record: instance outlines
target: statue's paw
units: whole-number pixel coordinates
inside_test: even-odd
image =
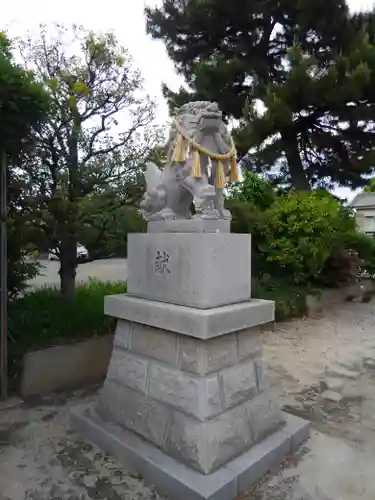
[[[206,208],[202,210],[198,212],[197,212],[195,216],[192,216],[196,219],[203,219],[216,220],[221,218],[219,212],[215,209]]]
[[[174,220],[178,218],[177,214],[171,209],[167,207],[154,214],[153,214],[152,218],[153,216],[152,220]]]
[[[220,218],[227,220],[231,220],[232,218],[231,212],[225,209],[224,209],[219,212]]]

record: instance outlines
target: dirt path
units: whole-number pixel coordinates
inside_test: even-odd
[[[269,362],[271,380],[286,410],[312,421],[313,432],[307,447],[301,451],[302,459],[290,462],[278,475],[268,478],[250,495],[251,500],[374,500],[375,494],[375,302],[367,304],[346,304],[324,313],[324,317],[314,319],[298,320],[276,326],[275,331],[266,333],[264,337],[266,354]]]
[[[330,370],[337,364],[350,367],[360,367],[363,359],[369,357],[375,349],[375,302],[370,303],[347,303],[343,305],[334,307],[331,311],[325,311],[323,315],[313,318],[295,320],[287,323],[277,324],[274,332],[268,332],[264,337],[267,358],[274,371],[281,369],[287,379],[291,379],[302,386],[311,384],[316,381],[317,377],[328,368]]]
[[[369,422],[375,415],[375,302],[367,304],[347,304],[324,313],[323,317],[295,320],[288,323],[276,325],[275,331],[264,334],[265,353],[269,363],[271,380],[285,406],[295,413],[315,421],[321,421],[319,411],[335,414],[340,409],[340,425],[342,425],[342,415],[344,408],[353,421],[368,425],[375,431],[375,422]],[[362,418],[353,418],[356,411]]]
[[[276,326],[275,331],[264,334],[265,349],[270,365],[271,381],[287,410],[312,420],[314,431],[307,447],[300,450],[300,455],[288,460],[281,472],[267,477],[245,500],[374,500],[375,493],[375,302],[368,304],[349,304],[333,309],[320,318],[293,321]],[[95,388],[70,395],[55,395],[33,404],[21,404],[17,399],[0,405],[0,500],[160,500],[160,495],[98,449],[82,441],[69,427],[69,409],[83,399],[91,400],[95,394]]]
[[[85,282],[92,278],[104,281],[126,281],[127,277],[127,259],[114,258],[112,259],[107,259],[97,260],[85,263],[80,263],[77,268],[77,274],[76,279],[77,283],[81,282]],[[60,263],[56,261],[51,261],[45,260],[39,262],[41,266],[40,272],[41,273],[28,283],[30,287],[53,286],[59,286],[60,282],[59,273]]]

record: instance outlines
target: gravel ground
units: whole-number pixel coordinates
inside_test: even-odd
[[[271,381],[287,410],[312,421],[313,431],[310,441],[296,456],[288,458],[281,469],[270,475],[243,499],[249,500],[374,500],[375,493],[375,302],[365,304],[346,304],[333,308],[321,317],[296,320],[278,325],[264,336],[266,354],[269,360]],[[149,500],[161,498],[154,490],[115,461],[90,444],[83,442],[77,434],[69,428],[69,412],[71,407],[84,400],[90,401],[95,395],[96,387],[71,394],[50,396],[32,404],[11,400],[0,406],[0,500]]]
[[[289,461],[280,473],[270,477],[255,490],[249,500],[374,500],[375,494],[375,301],[370,303],[337,305],[320,317],[296,320],[277,325],[275,331],[266,333],[264,338],[266,355],[269,362],[271,379],[286,410],[311,421],[314,432],[306,448],[301,450],[302,458]]]

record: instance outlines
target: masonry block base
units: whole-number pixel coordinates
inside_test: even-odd
[[[204,340],[124,320],[118,320],[114,342],[114,347],[105,382],[98,398],[98,410],[104,419],[114,422],[139,435],[182,463],[204,474],[210,474],[224,464],[252,447],[284,425],[281,409],[270,388],[266,365],[262,356],[261,328],[255,327]]]
[[[242,493],[249,489],[268,472],[279,465],[283,458],[291,453],[309,437],[310,423],[299,418],[288,414],[284,414],[286,425],[280,430],[273,433],[249,450],[210,474],[204,475],[187,467],[130,431],[118,425],[103,419],[96,411],[96,402],[74,408],[71,414],[72,426],[86,439],[94,443],[106,453],[114,456],[129,469],[141,474],[146,481],[155,486],[158,491],[173,500],[234,500]]]

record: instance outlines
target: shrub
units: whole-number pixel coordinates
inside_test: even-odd
[[[93,337],[104,335],[114,330],[114,319],[104,315],[104,295],[126,292],[126,284],[122,282],[114,283],[103,283],[92,279],[88,283],[78,285],[75,296],[71,298],[65,298],[57,288],[46,287],[38,289],[11,303],[9,310],[9,361],[10,371],[13,376],[17,376],[24,353],[31,351],[46,348],[53,345],[66,344]]]
[[[355,219],[342,205],[326,192],[315,191],[311,192],[298,192],[292,191],[288,195],[279,197],[267,212],[267,230],[266,243],[260,248],[269,266],[269,273],[274,276],[281,275],[297,284],[311,284],[317,280],[330,256],[339,249],[344,247],[346,236],[355,232]]]
[[[232,218],[231,231],[234,233],[251,234],[252,260],[253,275],[257,276],[267,271],[267,266],[263,255],[261,249],[266,242],[267,226],[267,220],[263,212],[259,211],[254,205],[231,199],[226,201],[226,208],[232,213]]]
[[[307,313],[306,298],[308,291],[307,287],[293,285],[283,280],[277,280],[265,273],[261,278],[252,280],[252,297],[257,298],[275,301],[275,320],[281,320],[296,316],[302,316]]]
[[[357,253],[340,247],[337,251],[331,253],[330,257],[326,261],[320,274],[317,279],[318,284],[325,287],[338,288],[356,282],[361,272],[361,261]]]
[[[375,238],[369,236],[361,232],[354,232],[346,235],[345,244],[348,249],[357,255],[360,261],[359,266],[359,271],[360,275],[364,274],[370,276],[375,277]]]
[[[286,195],[274,196],[272,204],[265,210],[263,205],[241,201],[244,197],[233,197],[226,200],[226,207],[232,212],[232,233],[252,233],[252,266],[254,278],[260,278],[264,275],[271,275],[273,279],[292,285],[335,287],[347,285],[363,277],[375,276],[375,239],[357,231],[354,215],[329,193],[323,190],[318,190],[311,192],[297,192],[293,191]]]
[[[364,192],[375,192],[375,178],[373,178],[369,181],[368,185],[364,188]]]
[[[229,190],[229,198],[239,202],[248,203],[261,210],[265,210],[273,204],[276,198],[276,195],[270,183],[257,174],[248,170],[244,170],[244,178],[242,182],[234,184]]]

